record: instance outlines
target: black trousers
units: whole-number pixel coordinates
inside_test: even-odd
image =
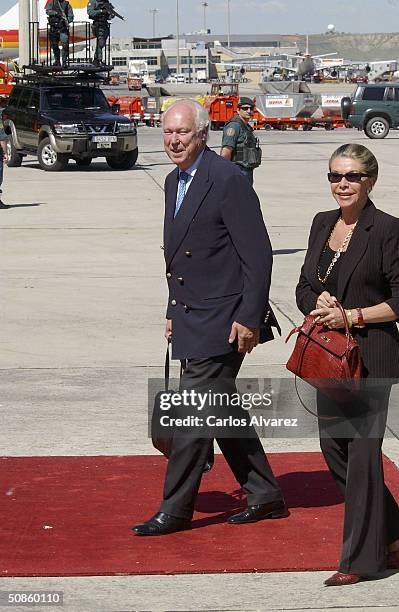
[[[348,419],[326,420],[319,420],[320,440],[321,449],[330,471],[345,499],[345,509],[343,535],[343,543],[339,571],[367,576],[376,574],[386,569],[386,546],[399,539],[399,507],[385,483],[381,450],[386,422],[389,401],[390,387],[381,388],[365,391],[361,400],[348,407],[350,413]],[[332,402],[318,395],[318,412],[332,416]],[[345,408],[337,407],[337,413],[344,412]]]
[[[160,511],[176,517],[191,519],[194,511],[194,505],[200,484],[204,466],[213,441],[213,437],[174,435],[164,486],[164,496]],[[224,456],[237,481],[245,491],[249,505],[261,504],[284,499],[282,493],[271,469],[259,439],[254,429],[250,428],[249,435],[243,438],[216,437],[217,441]],[[243,355],[233,352],[225,355],[203,359],[189,359],[181,381],[181,389],[206,389],[210,380],[212,388],[216,386],[218,391],[231,394],[235,388],[235,381],[243,360]]]

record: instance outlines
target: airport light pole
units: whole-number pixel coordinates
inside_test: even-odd
[[[177,59],[176,70],[176,75],[180,74],[180,52],[179,48],[180,44],[180,34],[179,13],[179,0],[176,0],[176,36],[177,52],[176,61]]]
[[[230,24],[230,0],[227,0],[227,24],[228,28],[227,37],[227,44],[229,50],[230,48],[230,33],[231,29]]]
[[[202,4],[204,11],[203,9],[204,19],[204,31],[206,34],[207,30],[206,11],[206,10],[209,5],[208,2],[203,2]]]
[[[155,26],[156,14],[160,11],[156,8],[152,8],[154,9],[149,9],[149,11],[152,15],[153,27],[153,38],[157,37],[156,36],[156,28]]]
[[[30,7],[30,0],[19,0],[19,64],[21,68],[24,66],[29,64],[29,32],[30,14],[31,16]]]

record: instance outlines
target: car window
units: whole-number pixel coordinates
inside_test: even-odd
[[[384,87],[365,87],[363,91],[362,99],[364,100],[375,101],[381,101],[384,99],[385,89]]]
[[[44,93],[44,107],[51,110],[64,109],[77,110],[92,109],[109,110],[109,106],[106,99],[101,91],[97,89],[86,87],[67,87],[63,88],[47,90]]]
[[[31,97],[32,91],[31,89],[25,88],[23,90],[18,102],[18,108],[20,109],[24,109],[29,105]]]
[[[16,106],[21,93],[21,88],[19,87],[14,87],[11,93],[9,101],[8,106]]]
[[[34,90],[32,94],[30,105],[36,107],[34,108],[39,109],[40,105],[40,93],[38,90]]]
[[[395,96],[394,98],[396,102],[399,102],[399,87],[395,87],[394,90],[394,96]]]
[[[387,88],[386,99],[388,101],[393,101],[394,99],[394,89],[392,87],[388,87],[390,88]]]

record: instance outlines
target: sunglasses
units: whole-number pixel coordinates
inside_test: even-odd
[[[349,172],[345,174],[341,174],[336,172],[329,172],[327,175],[329,183],[340,183],[343,178],[350,183],[360,183],[363,177],[369,177],[369,174],[358,172]]]
[[[253,107],[249,106],[241,106],[240,109],[246,111],[253,111],[254,109]]]

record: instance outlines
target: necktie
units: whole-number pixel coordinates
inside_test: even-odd
[[[179,181],[178,196],[177,198],[175,210],[174,217],[177,215],[182,205],[186,192],[187,186],[187,182],[190,177],[190,176],[187,172],[181,171],[179,177]]]

